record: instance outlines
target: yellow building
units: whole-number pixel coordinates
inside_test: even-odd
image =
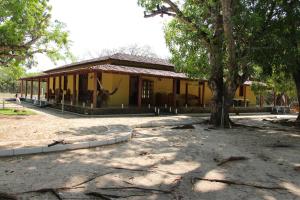
[[[190,79],[185,74],[175,72],[174,65],[170,64],[167,60],[123,54],[115,54],[111,56],[107,56],[75,63],[45,71],[42,75],[31,77],[21,78],[21,96],[28,99],[28,81],[30,84],[30,100],[33,96],[33,81],[38,81],[38,91],[37,100],[41,100],[41,82],[46,82],[45,98],[50,105],[59,105],[63,99],[64,105],[69,106],[70,110],[76,112],[76,108],[81,107],[92,109],[111,108],[129,108],[178,107],[208,107],[210,103],[212,95],[208,85],[207,81]],[[238,89],[234,100],[236,106],[247,106],[256,105],[256,98],[248,83],[246,83]]]

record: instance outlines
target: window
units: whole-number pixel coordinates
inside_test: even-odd
[[[68,78],[66,74],[64,77],[64,90],[68,90],[67,89]]]
[[[153,82],[148,80],[143,80],[142,91],[142,99],[150,99],[152,97],[153,91]]]
[[[239,89],[239,95],[240,97],[244,96],[244,86],[240,86]]]
[[[180,94],[180,81],[178,78],[176,81],[176,94]]]

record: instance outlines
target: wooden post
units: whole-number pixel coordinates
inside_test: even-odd
[[[276,94],[274,90],[273,92],[273,102],[274,108],[276,105]]]
[[[30,99],[33,99],[33,80],[31,80],[31,84],[30,93]]]
[[[205,102],[205,80],[202,84],[202,104],[203,108],[205,104],[204,100]]]
[[[201,104],[201,83],[199,80],[198,85],[198,101],[200,107]]]
[[[142,104],[142,80],[141,76],[138,76],[138,102],[137,100],[138,104],[139,109],[140,108]]]
[[[247,107],[246,96],[246,90],[247,86],[245,84],[243,88],[244,90],[244,107]]]
[[[50,85],[49,87],[50,81],[50,77],[47,77],[47,101],[51,100],[50,99],[50,94],[49,96],[50,89]]]
[[[23,80],[21,80],[21,87],[20,85],[21,89],[20,87],[21,99],[23,96]]]
[[[259,98],[259,105],[261,109],[262,107],[262,95],[260,93]]]
[[[40,100],[41,90],[41,81],[39,77],[38,82],[38,100]]]
[[[97,77],[98,79],[97,74],[97,72],[94,72],[93,77],[93,108],[96,108],[97,106]]]
[[[27,98],[27,97],[28,89],[27,91],[28,85],[27,80],[25,80],[25,98]]]
[[[59,75],[59,76],[59,91],[61,91],[62,87],[61,80],[62,82],[61,75]]]
[[[186,83],[185,92],[185,103],[187,106],[188,102],[188,83]]]
[[[176,105],[176,97],[177,89],[176,91],[177,87],[177,79],[173,79],[173,106],[175,109]],[[178,81],[180,81],[179,79]]]
[[[77,100],[76,95],[76,74],[73,74],[73,81],[72,88],[73,86],[72,90],[73,94],[72,97],[72,101],[75,106],[76,102],[76,98]]]

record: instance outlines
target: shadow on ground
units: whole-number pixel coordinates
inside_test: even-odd
[[[20,193],[16,196],[26,199],[57,199],[57,195],[63,199],[112,199],[116,198],[131,199],[267,199],[300,199],[300,176],[295,167],[299,164],[299,149],[300,139],[291,132],[276,131],[271,128],[266,129],[236,128],[228,130],[213,130],[203,125],[195,125],[196,129],[176,130],[166,127],[135,129],[135,136],[131,142],[99,148],[41,155],[0,159],[0,191],[13,194]],[[243,156],[248,158],[247,160],[230,162],[218,167],[219,162],[231,156]],[[276,148],[267,145],[279,143],[278,141],[286,142],[293,145],[292,147]],[[27,191],[37,190],[51,187],[53,190],[23,193]]]

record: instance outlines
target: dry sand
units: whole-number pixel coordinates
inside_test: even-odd
[[[263,128],[240,127],[227,130],[220,130],[210,129],[204,124],[197,124],[194,129],[172,129],[172,127],[140,128],[134,130],[134,138],[130,142],[98,148],[30,156],[6,158],[0,159],[0,192],[14,194],[21,199],[59,199],[54,194],[58,194],[61,199],[101,199],[92,195],[102,195],[102,199],[199,199],[219,200],[262,199],[266,200],[285,199],[300,199],[300,131],[267,122],[258,117],[250,118],[242,117],[234,120],[239,123],[258,126]],[[25,129],[29,132],[40,129],[45,124],[54,124],[48,130],[50,135],[52,131],[66,128],[67,119],[55,121],[52,115],[54,121],[50,123],[44,122]],[[97,119],[93,122],[82,118],[83,123],[74,125],[77,128],[95,125],[101,120],[103,124],[108,123],[107,119]],[[217,166],[221,161],[232,156],[246,157],[246,160],[233,161]],[[38,189],[53,188],[55,192],[34,192],[22,193]],[[18,131],[19,136],[25,138],[26,132]],[[126,124],[125,119],[119,119],[117,124]],[[22,123],[22,119],[15,119],[15,124]],[[177,122],[187,119],[178,117]],[[159,120],[169,120],[167,117]],[[1,119],[0,123],[8,119]],[[51,116],[46,117],[49,121]]]

